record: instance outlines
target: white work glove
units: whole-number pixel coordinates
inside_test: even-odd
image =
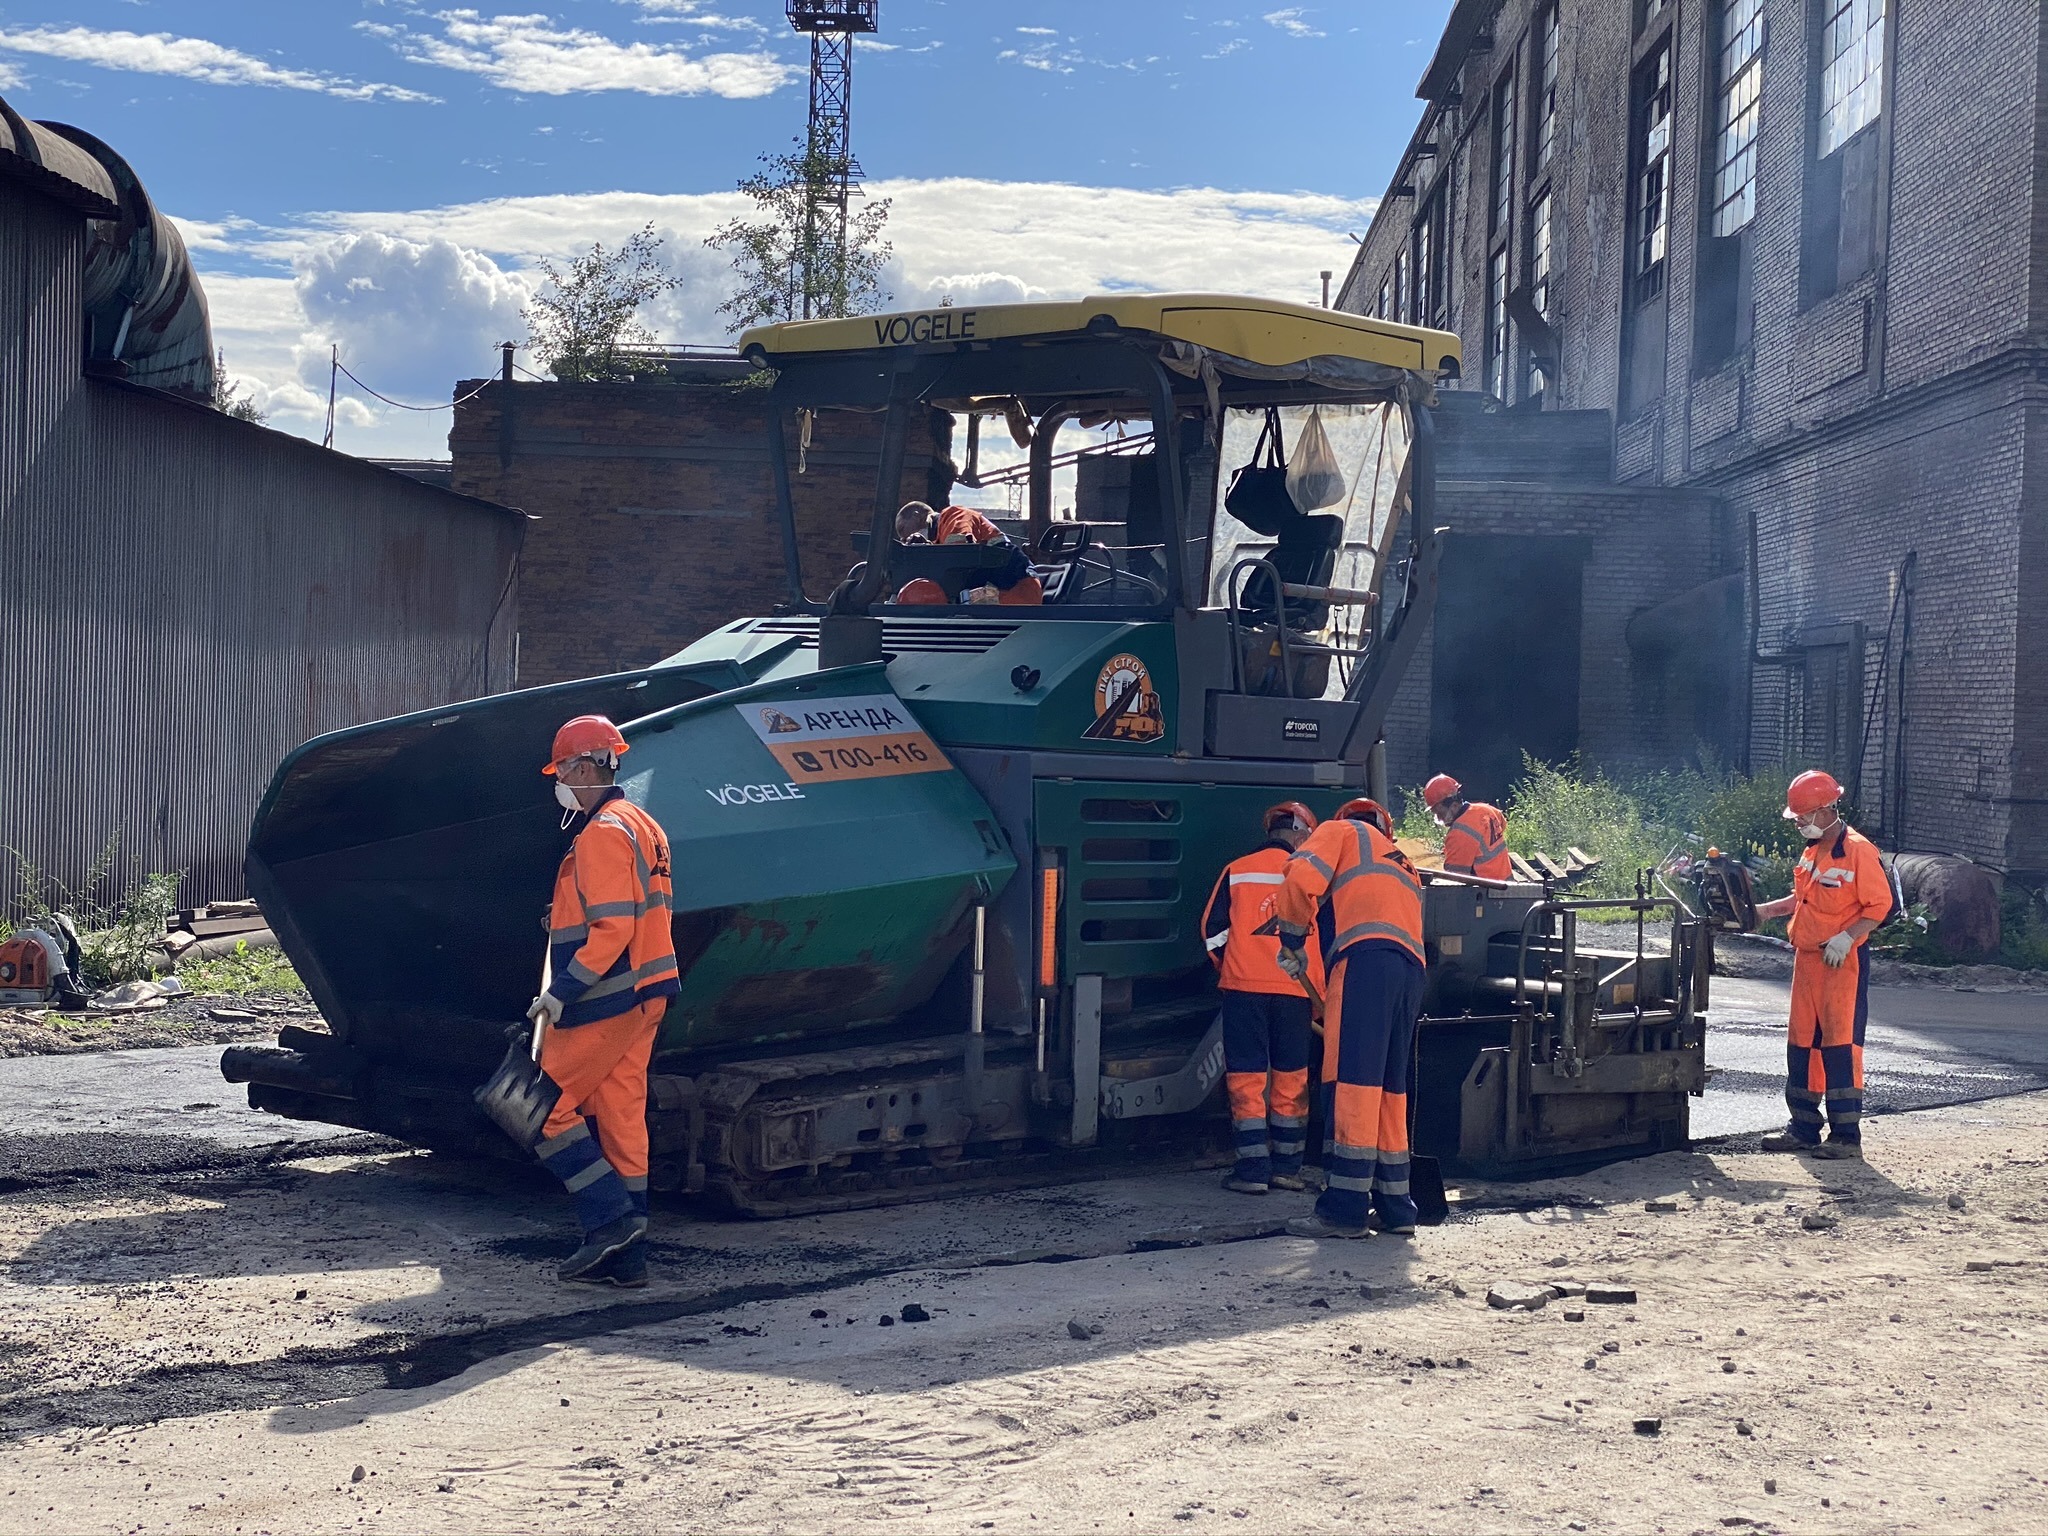
[[[549,991],[534,998],[525,1015],[530,1022],[545,1024],[550,1027],[558,1025],[566,1005]]]
[[[969,605],[990,605],[999,604],[1001,599],[1000,590],[991,584],[967,590],[962,593],[962,600]]]
[[[1854,941],[1848,932],[1844,931],[1831,937],[1824,946],[1822,952],[1825,963],[1831,967],[1840,967],[1845,961],[1854,948]]]
[[[1292,980],[1298,984],[1305,979],[1307,968],[1304,949],[1290,947],[1283,943],[1279,948],[1277,960],[1280,969]]]

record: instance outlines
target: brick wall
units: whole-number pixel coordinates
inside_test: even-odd
[[[790,598],[766,446],[764,391],[725,383],[498,384],[457,409],[451,440],[453,488],[522,509],[532,516],[521,576],[520,684],[530,686],[644,666],[737,618],[768,613]],[[880,440],[880,415],[831,412],[818,418],[803,474],[797,475],[796,423],[786,423],[804,581],[809,597],[823,599],[855,560],[849,534],[870,527]],[[929,430],[913,427],[899,500],[924,498],[935,443]],[[512,418],[509,464],[501,464],[502,411],[509,398]]]
[[[1613,475],[1624,482],[1700,487],[1725,497],[1719,568],[1737,570],[1751,517],[1757,525],[1761,650],[1772,656],[1813,625],[1849,620],[1865,625],[1864,695],[1880,697],[1861,756],[1865,806],[1892,842],[1951,849],[2024,871],[2048,872],[2048,530],[2043,530],[2040,411],[2048,318],[2048,103],[2041,92],[2048,24],[2038,0],[1893,0],[1884,107],[1876,127],[1877,265],[1816,303],[1800,289],[1814,139],[1815,8],[1805,0],[1766,0],[1756,214],[1749,228],[1754,313],[1751,345],[1717,367],[1696,365],[1696,289],[1715,133],[1713,3],[1673,0],[1651,30],[1672,29],[1674,64],[1666,361],[1660,398],[1623,411],[1624,280],[1630,253],[1629,80],[1652,35],[1633,36],[1634,4],[1561,0],[1558,162],[1553,167],[1553,305],[1563,361],[1544,407],[1615,411]],[[1340,294],[1341,307],[1366,312],[1439,177],[1452,199],[1449,319],[1466,346],[1469,390],[1482,380],[1495,82],[1514,66],[1525,124],[1531,107],[1530,33],[1537,0],[1460,0],[1451,30],[1487,11],[1486,45],[1442,77],[1457,89],[1424,106],[1416,142],[1437,152],[1405,159]],[[1750,746],[1756,766],[1800,766],[1801,672],[1762,665],[1753,670]],[[1910,549],[1917,561],[1911,654],[1881,659],[1896,575]],[[1520,167],[1514,210],[1527,217],[1527,166]],[[1527,247],[1520,229],[1511,244],[1518,272]]]

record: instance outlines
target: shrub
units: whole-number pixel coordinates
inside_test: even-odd
[[[115,884],[119,838],[110,836],[77,889],[68,888],[17,850],[7,849],[15,864],[20,895],[15,902],[14,926],[58,933],[57,914],[67,915],[79,932],[81,980],[90,988],[101,988],[151,976],[153,956],[165,933],[168,918],[175,912],[183,873],[144,873],[103,901],[97,893]]]
[[[289,960],[276,948],[251,949],[246,942],[238,942],[231,954],[210,959],[185,961],[177,966],[178,977],[190,991],[205,994],[245,994],[306,991]]]

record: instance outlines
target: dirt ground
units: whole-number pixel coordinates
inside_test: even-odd
[[[593,1294],[552,1280],[567,1228],[559,1195],[517,1173],[386,1151],[154,1162],[136,1137],[47,1159],[0,1197],[0,1530],[274,1532],[471,1529],[999,1530],[2006,1531],[2048,1528],[2041,1442],[2048,1425],[2048,1094],[1877,1119],[1867,1166],[1766,1155],[1746,1139],[1537,1185],[1468,1186],[1459,1215],[1413,1239],[1319,1244],[1272,1234],[1306,1197],[1225,1195],[1211,1170],[1178,1172],[779,1223],[712,1223],[658,1210],[652,1290]],[[1533,1313],[1490,1308],[1488,1288],[1506,1281],[1611,1283],[1637,1292],[1632,1305],[1554,1299]]]
[[[192,994],[167,1000],[161,1008],[127,1013],[65,1013],[54,1010],[19,1010],[0,1008],[0,1059],[243,1041],[274,1042],[278,1028],[288,1024],[324,1030],[318,1010],[305,996],[261,997]]]

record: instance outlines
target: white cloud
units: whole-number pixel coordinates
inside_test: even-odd
[[[1014,30],[1020,34],[1050,38],[1058,36],[1057,29],[1037,26],[1018,26]]]
[[[432,102],[438,98],[388,84],[358,82],[346,77],[282,67],[268,61],[207,40],[160,33],[144,34],[77,27],[64,28],[41,27],[26,29],[0,28],[0,49],[93,64],[103,68],[180,77],[217,85],[247,85],[312,91],[353,100],[381,99],[408,102]]]
[[[707,0],[620,0],[646,13],[637,19],[646,24],[673,24],[694,26],[710,31],[744,31],[765,35],[769,30],[765,24],[753,17],[724,15],[702,9]]]
[[[1266,13],[1261,18],[1270,25],[1298,38],[1320,38],[1326,36],[1324,32],[1313,27],[1305,20],[1308,11],[1301,7],[1291,7]]]
[[[586,29],[560,26],[543,14],[486,16],[473,8],[436,12],[439,34],[377,24],[357,23],[360,30],[388,39],[401,56],[412,62],[478,75],[507,90],[546,95],[607,91],[629,91],[658,96],[714,95],[741,99],[769,95],[795,75],[795,69],[766,52],[693,54],[681,45],[619,42]]]
[[[25,77],[5,59],[0,59],[0,90],[17,89],[25,83]]]
[[[489,373],[496,343],[525,335],[517,310],[540,281],[538,263],[581,253],[596,239],[611,244],[651,221],[664,239],[664,260],[682,286],[650,308],[645,319],[665,341],[703,343],[726,339],[717,306],[730,289],[725,256],[702,246],[705,235],[748,206],[738,193],[674,195],[611,193],[503,199],[415,211],[336,213],[288,231],[198,225],[202,268],[223,243],[246,261],[278,263],[276,277],[203,277],[231,373],[248,381],[278,427],[317,437],[325,417],[329,342],[368,384],[395,398],[422,403],[446,401],[455,380]],[[893,202],[888,235],[896,250],[885,279],[893,308],[1008,302],[1130,291],[1220,291],[1315,301],[1321,268],[1344,269],[1350,250],[1343,231],[1369,223],[1374,202],[1305,193],[1242,193],[1196,188],[1159,192],[961,178],[870,182],[869,194]],[[444,455],[448,416],[404,414],[372,403],[344,417],[340,445],[354,453]]]

